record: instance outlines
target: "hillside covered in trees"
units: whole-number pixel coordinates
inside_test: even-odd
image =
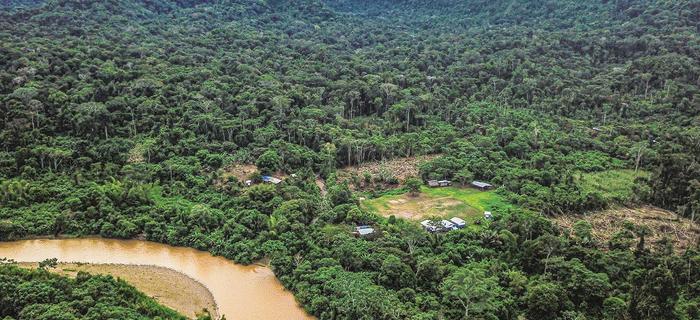
[[[669,241],[646,243],[649,230],[632,224],[620,230],[606,243],[594,243],[588,223],[576,223],[573,233],[559,229],[547,216],[579,214],[619,205],[652,204],[695,222],[700,211],[700,2],[696,0],[491,1],[483,0],[175,0],[54,0],[44,1],[0,1],[0,240],[62,235],[137,238],[206,250],[244,264],[268,257],[276,274],[309,313],[321,319],[694,319],[700,318],[700,244],[676,253]],[[510,205],[485,227],[430,235],[410,221],[380,217],[359,207],[359,196],[335,172],[345,166],[418,155],[436,155],[420,167],[420,179],[477,179],[491,182]],[[627,198],[609,197],[579,181],[617,169],[649,172],[636,178]],[[257,184],[247,187],[242,180],[224,175],[225,169],[234,164],[256,164],[260,174],[280,173],[288,177],[279,185]],[[375,225],[380,235],[373,239],[355,239],[348,230],[363,223]],[[16,316],[12,303],[0,299],[0,316]],[[374,196],[386,191],[377,188],[361,195]],[[325,181],[327,193],[316,185],[317,178]]]

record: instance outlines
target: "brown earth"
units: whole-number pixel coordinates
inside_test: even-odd
[[[604,247],[616,232],[623,229],[624,222],[628,221],[636,225],[645,225],[651,229],[652,234],[646,238],[652,244],[656,243],[665,237],[670,238],[673,242],[674,246],[677,251],[682,251],[698,242],[700,238],[700,227],[689,219],[683,218],[672,212],[651,206],[643,206],[635,208],[615,208],[585,215],[571,215],[561,216],[554,218],[555,222],[564,228],[571,229],[574,223],[582,219],[588,221],[593,226],[593,235]]]
[[[383,216],[388,217],[393,215],[398,218],[402,218],[412,220],[420,220],[433,217],[456,216],[467,216],[471,214],[474,209],[469,207],[459,200],[449,197],[431,197],[421,194],[413,196],[407,194],[395,199],[389,200],[384,203],[377,203],[378,208],[377,212]]]
[[[369,173],[373,178],[384,176],[392,176],[396,178],[401,182],[410,177],[419,176],[419,165],[424,162],[434,159],[440,156],[439,154],[437,155],[427,155],[394,159],[390,160],[370,162],[364,163],[359,165],[349,166],[338,170],[338,177],[342,180],[351,180],[353,176],[357,176],[362,180],[364,180],[364,174]]]
[[[239,182],[243,182],[249,178],[252,174],[258,171],[258,169],[255,165],[251,164],[233,164],[223,168],[219,178],[223,181],[226,181],[228,177],[236,177]]]
[[[425,199],[420,199],[410,200],[404,199],[392,200],[388,202],[390,208],[381,212],[383,215],[388,216],[393,215],[400,218],[415,220],[421,220],[425,218],[444,215],[441,213],[460,206],[463,206],[463,203],[457,200],[446,197],[445,198]]]
[[[213,296],[205,286],[193,279],[179,272],[166,268],[154,266],[111,264],[60,263],[55,269],[50,269],[50,271],[66,276],[75,277],[79,270],[93,274],[106,274],[122,279],[162,304],[191,318],[195,318],[205,310],[209,310],[214,319],[218,319],[217,307]],[[21,267],[34,268],[38,267],[38,263],[19,263]]]

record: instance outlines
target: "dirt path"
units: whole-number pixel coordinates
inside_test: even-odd
[[[319,188],[322,196],[325,197],[328,193],[326,188],[325,181],[321,178],[317,178],[315,181],[316,184]]]
[[[93,274],[108,274],[127,282],[165,306],[169,307],[193,319],[204,310],[209,310],[214,319],[218,318],[217,308],[213,296],[205,286],[195,280],[179,272],[166,268],[154,266],[126,265],[118,264],[93,264],[59,263],[58,267],[50,271],[75,278],[79,270]],[[23,267],[36,268],[38,263],[19,263]]]

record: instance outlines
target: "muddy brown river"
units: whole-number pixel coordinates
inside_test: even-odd
[[[247,319],[277,320],[314,319],[301,309],[291,293],[286,291],[269,268],[257,265],[245,266],[234,263],[224,258],[213,256],[209,253],[189,248],[175,247],[151,242],[135,240],[120,240],[96,238],[82,238],[78,239],[46,239],[0,242],[0,257],[5,257],[20,262],[36,262],[55,257],[62,262],[74,262],[104,264],[149,265],[168,268],[182,273],[201,283],[211,292],[218,307],[219,314],[225,315],[228,320]]]

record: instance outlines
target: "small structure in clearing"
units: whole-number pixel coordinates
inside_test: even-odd
[[[447,180],[439,180],[441,181],[435,180],[429,180],[428,182],[428,186],[432,188],[439,187],[444,187],[451,186],[451,181]]]
[[[262,176],[262,180],[265,184],[266,183],[278,184],[282,182],[282,180],[278,178],[271,176]]]
[[[449,220],[439,220],[441,221],[433,220],[425,220],[420,223],[423,228],[427,231],[432,233],[435,232],[447,232],[453,230],[460,229],[456,224]],[[460,220],[462,219],[456,218]]]
[[[360,237],[367,237],[372,235],[375,231],[375,229],[370,226],[364,225],[360,226],[355,227],[355,232],[353,232],[354,235]]]
[[[450,223],[451,222],[457,227],[455,228],[461,229],[466,227],[466,223],[463,219],[456,217],[454,217],[450,219]]]
[[[488,211],[485,211],[484,214],[484,218],[488,220],[492,220],[493,219],[493,215],[492,212]]]
[[[490,184],[485,182],[477,181],[472,181],[471,184],[472,186],[477,188],[483,191],[492,189],[494,187]]]

